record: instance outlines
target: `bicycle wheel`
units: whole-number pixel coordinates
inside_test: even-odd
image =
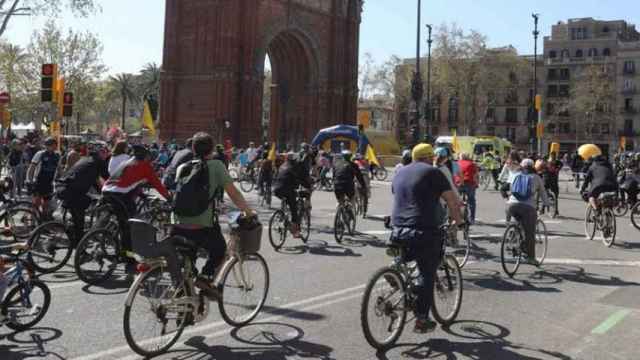
[[[460,310],[462,302],[463,290],[462,284],[463,280],[461,270],[455,257],[446,254],[437,270],[435,279],[432,306],[432,313],[435,320],[442,325],[450,325],[456,318]]]
[[[490,184],[490,179],[488,175],[489,174],[484,173],[483,174],[481,177],[481,183],[484,191],[485,191],[489,188]]]
[[[588,239],[592,241],[595,236],[597,226],[596,222],[597,220],[595,212],[591,206],[588,203],[585,214],[585,234]],[[633,221],[633,212],[632,214],[632,223]]]
[[[640,231],[640,201],[639,201],[631,208],[630,212],[630,216],[631,222],[636,229]]]
[[[49,222],[37,227],[30,239],[29,243],[31,250],[27,255],[27,259],[36,271],[42,273],[51,273],[60,269],[66,265],[73,251],[73,245],[72,236],[67,230],[63,223],[55,222]]]
[[[546,214],[549,218],[554,219],[557,215],[557,208],[558,200],[555,195],[554,193],[548,192],[548,199],[551,205],[545,207],[546,209]]]
[[[230,325],[236,327],[240,327],[248,324],[259,314],[267,298],[269,287],[269,271],[266,262],[262,256],[256,253],[245,255],[242,259],[234,258],[224,273],[220,284],[222,297],[218,302],[220,314],[225,322]]]
[[[38,225],[39,219],[38,213],[32,207],[9,207],[3,217],[3,224],[6,230],[12,234],[17,239],[24,239],[28,238]]]
[[[513,277],[517,271],[519,267],[522,255],[521,245],[523,244],[523,236],[519,226],[515,224],[510,224],[505,231],[501,247],[501,261],[503,269],[509,277]]]
[[[540,266],[542,265],[546,257],[548,248],[548,236],[547,229],[545,224],[542,220],[538,219],[536,225],[535,242],[536,240],[535,247],[536,260]]]
[[[450,254],[453,255],[456,259],[460,268],[463,268],[466,264],[470,256],[471,252],[471,248],[470,227],[468,223],[458,228],[457,240],[455,243],[448,238],[447,240]]]
[[[616,205],[613,209],[614,213],[616,217],[624,217],[627,213],[629,210],[629,205],[626,201],[622,200],[618,200],[618,202]]]
[[[607,208],[602,210],[602,212],[604,227],[601,231],[603,244],[608,247],[610,247],[614,244],[616,235],[617,228],[616,223],[616,217],[612,209]]]
[[[47,312],[50,305],[51,297],[50,291],[46,284],[38,280],[33,279],[21,283],[17,286],[12,288],[7,294],[4,299],[0,310],[7,319],[6,326],[15,331],[22,331],[31,328],[41,321]]]
[[[300,219],[300,229],[302,240],[305,244],[307,242],[310,236],[310,226],[311,224],[310,213],[308,210],[304,210],[301,212]]]
[[[397,270],[386,267],[375,272],[368,282],[364,292],[361,307],[361,325],[365,338],[370,345],[376,349],[383,350],[394,345],[401,335],[406,321],[408,307],[407,304],[407,296],[405,293],[406,285],[402,276]]]
[[[356,228],[357,218],[352,208],[347,208],[346,211],[343,211],[343,216],[346,216],[345,222],[350,236],[354,236],[356,232]]]
[[[341,243],[344,236],[345,231],[347,230],[347,225],[345,224],[344,215],[343,216],[344,211],[341,205],[336,212],[334,219],[334,237],[337,243]]]
[[[387,179],[388,175],[386,168],[382,167],[377,167],[374,174],[377,180],[380,181],[384,181]]]
[[[120,249],[119,242],[112,232],[106,229],[96,229],[86,234],[78,244],[74,258],[74,264],[75,272],[81,280],[92,286],[107,280],[113,273],[118,266]]]
[[[286,240],[288,228],[287,222],[287,218],[282,210],[276,210],[273,214],[269,222],[269,239],[271,244],[276,251],[280,249],[284,244]]]
[[[255,183],[250,177],[246,176],[240,180],[240,187],[242,191],[246,193],[250,193],[254,189]]]
[[[159,266],[143,274],[131,285],[125,306],[123,320],[123,329],[126,340],[131,349],[138,354],[147,357],[157,356],[167,351],[178,339],[191,318],[192,306],[186,301],[178,305],[175,301],[185,297],[183,295],[190,296],[189,289],[184,287],[177,289],[172,287],[171,276],[165,268]]]

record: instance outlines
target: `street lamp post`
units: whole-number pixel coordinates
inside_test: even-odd
[[[432,113],[431,108],[431,57],[432,35],[432,25],[428,24],[426,26],[428,30],[428,38],[427,42],[428,46],[428,55],[427,59],[428,63],[427,70],[427,92],[426,101],[425,116],[425,120],[429,122],[425,128],[427,132],[427,136],[431,142],[432,138],[432,122],[436,120],[431,117]]]
[[[418,0],[417,5],[417,30],[416,53],[416,71],[414,72],[414,76],[412,80],[412,97],[416,106],[416,111],[413,125],[416,129],[410,133],[414,134],[412,141],[415,144],[420,138],[420,105],[423,95],[423,84],[420,67],[420,55],[421,33],[421,0]]]
[[[534,29],[533,33],[534,39],[534,92],[533,96],[534,108],[534,112],[537,116],[537,127],[541,127],[542,125],[541,109],[538,109],[536,105],[536,99],[538,95],[537,76],[537,45],[539,33],[538,28],[539,18],[539,14],[535,13],[532,16],[534,20]],[[539,155],[542,150],[542,132],[536,129],[537,141],[537,151]]]

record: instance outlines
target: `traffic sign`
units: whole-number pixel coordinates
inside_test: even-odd
[[[11,99],[11,97],[9,93],[7,92],[1,92],[0,95],[0,104],[6,104],[10,103]]]

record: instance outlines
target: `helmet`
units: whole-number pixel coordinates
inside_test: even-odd
[[[54,145],[58,142],[54,139],[55,138],[49,137],[45,139],[44,144],[45,145],[49,146],[50,145]]]
[[[520,166],[523,168],[534,168],[534,162],[533,160],[529,158],[526,158],[521,161]]]
[[[348,150],[343,150],[341,153],[344,160],[349,161],[351,161],[352,157],[352,152]]]
[[[145,146],[138,144],[136,144],[132,146],[132,148],[133,156],[138,160],[144,160],[149,154],[149,152]]]
[[[537,172],[539,172],[543,170],[545,166],[545,165],[544,161],[539,159],[539,160],[536,161],[534,167]]]
[[[439,147],[435,149],[434,154],[438,157],[448,157],[448,153],[449,153],[447,148],[443,147]]]
[[[602,153],[601,149],[597,146],[593,144],[584,144],[586,145],[583,145],[578,149],[578,153],[584,160],[588,160],[593,157],[600,155],[602,155]]]

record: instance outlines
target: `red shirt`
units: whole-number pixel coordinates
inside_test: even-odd
[[[458,163],[464,184],[476,187],[479,185],[476,182],[476,175],[478,174],[479,170],[477,166],[473,161],[469,160],[459,160]]]
[[[105,192],[111,192],[127,194],[136,189],[140,184],[148,183],[154,187],[165,199],[169,199],[169,193],[155,173],[155,172],[151,164],[147,161],[130,160],[130,161],[123,170],[115,173],[104,185],[102,191]]]

